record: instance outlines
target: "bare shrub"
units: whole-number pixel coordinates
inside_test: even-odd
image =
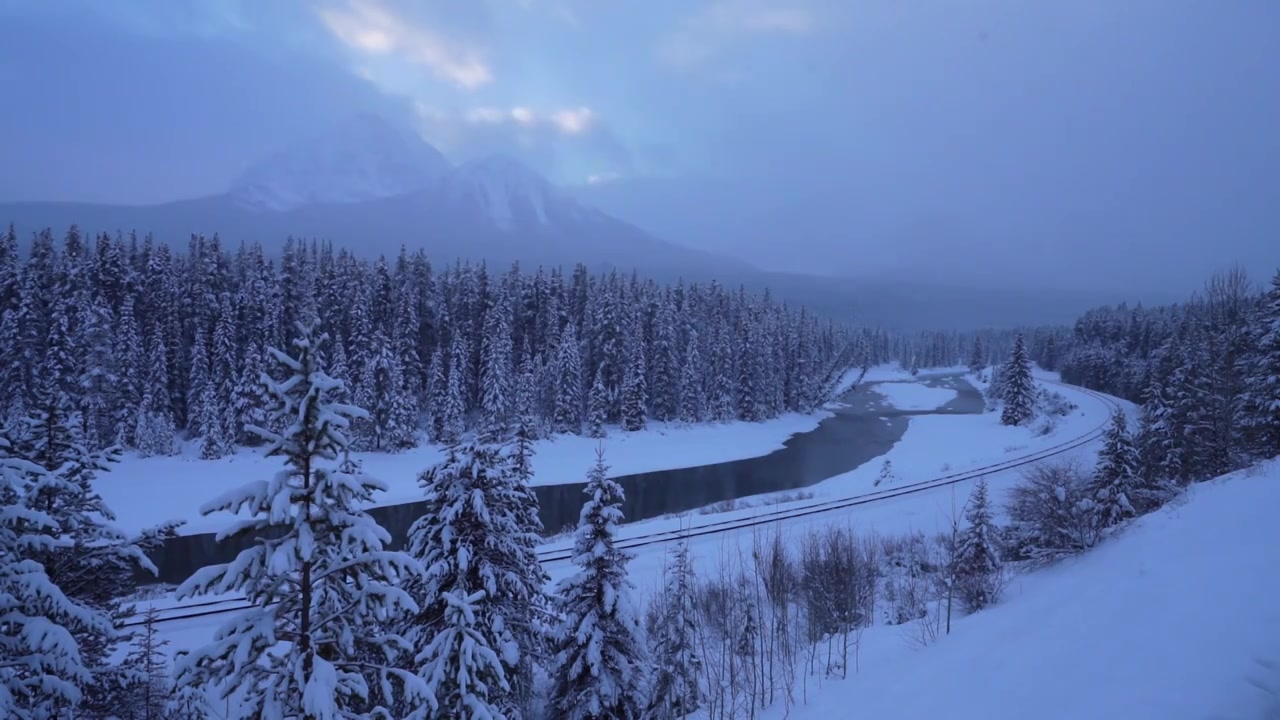
[[[1090,477],[1074,460],[1050,463],[1038,463],[1023,473],[1023,482],[1010,491],[1006,511],[1011,522],[1006,537],[1006,546],[1013,559],[1046,561],[1087,550],[1097,543],[1102,530],[1089,493]]]

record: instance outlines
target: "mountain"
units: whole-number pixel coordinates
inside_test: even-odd
[[[233,182],[228,194],[242,207],[270,211],[286,211],[309,205],[327,203],[352,203],[401,195],[428,189],[452,169],[449,161],[435,148],[410,131],[393,126],[377,116],[363,114],[354,117],[323,135],[300,142],[257,163]]]
[[[183,248],[192,234],[219,235],[228,246],[257,242],[269,250],[280,248],[288,237],[325,239],[365,256],[397,254],[401,247],[424,248],[436,264],[463,260],[568,267],[580,262],[594,269],[634,270],[661,281],[711,281],[755,291],[770,288],[776,296],[829,317],[860,320],[898,327],[937,327],[1067,320],[1090,303],[1066,302],[1057,317],[1045,317],[1045,297],[1014,297],[998,288],[985,289],[879,277],[857,279],[768,272],[726,255],[675,245],[582,201],[512,158],[495,155],[454,166],[436,149],[415,135],[370,116],[359,116],[319,137],[311,138],[264,159],[238,178],[224,194],[150,206],[123,206],[74,203],[0,203],[0,224],[12,221],[22,237],[48,227],[60,235],[74,223],[87,233],[135,231]],[[710,224],[705,230],[732,239],[738,234],[731,225]]]
[[[374,116],[358,116],[322,135],[306,139],[255,164],[220,195],[148,206],[120,206],[71,203],[0,203],[0,223],[12,221],[23,236],[47,227],[60,234],[75,223],[86,233],[134,231],[182,247],[192,234],[218,235],[229,245],[256,241],[268,249],[281,247],[287,237],[327,239],[363,255],[395,254],[403,247],[424,247],[436,263],[463,260],[570,267],[579,261],[595,269],[611,267],[673,280],[681,276],[705,281],[720,272],[752,274],[758,272],[744,263],[664,242],[637,227],[578,202],[534,171],[509,157],[495,156],[454,165],[416,134],[393,126]]]

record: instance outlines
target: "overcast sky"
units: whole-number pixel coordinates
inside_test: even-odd
[[[54,199],[144,203],[217,193],[256,158],[358,112],[370,111],[413,127],[455,161],[497,151],[517,156],[562,185],[588,185],[588,198],[671,239],[731,253],[778,270],[855,273],[928,265],[934,274],[987,266],[1006,253],[1115,286],[1202,278],[1216,264],[1238,259],[1266,274],[1280,240],[1280,2],[1272,0],[220,0],[0,0],[0,138],[0,200]],[[1160,251],[1171,269],[1158,270],[1134,260]]]

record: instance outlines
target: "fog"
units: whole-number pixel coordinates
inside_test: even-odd
[[[1092,302],[1178,299],[1215,270],[1239,262],[1261,280],[1280,264],[1280,5],[1269,0],[1202,0],[905,2],[898,0],[667,0],[605,4],[596,0],[344,0],[297,2],[119,0],[115,2],[8,0],[0,4],[6,38],[0,45],[0,201],[54,200],[139,205],[216,194],[264,154],[363,111],[412,127],[455,162],[498,152],[517,157],[581,199],[672,242],[739,258],[767,270],[1065,294]]]

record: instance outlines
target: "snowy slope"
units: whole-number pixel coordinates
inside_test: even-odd
[[[284,211],[312,204],[351,203],[402,195],[430,188],[449,170],[450,164],[440,152],[410,131],[395,127],[374,115],[358,115],[323,135],[300,142],[265,159],[253,166],[233,183],[230,194],[241,206],[264,210]]]
[[[1280,545],[1280,462],[1194,487],[1186,499],[1141,520],[1125,532],[1083,556],[1017,579],[998,606],[956,622],[952,635],[927,648],[915,651],[892,627],[870,629],[863,641],[861,674],[846,681],[832,681],[789,715],[797,720],[842,717],[855,706],[859,716],[887,720],[925,718],[960,720],[1111,720],[1206,720],[1211,718],[1263,720],[1268,696],[1257,684],[1271,687],[1271,702],[1280,701],[1280,581],[1276,554]],[[780,709],[764,717],[781,718]]]
[[[501,229],[511,229],[518,225],[548,226],[552,222],[550,214],[553,208],[576,207],[576,203],[558,193],[546,179],[512,158],[498,155],[464,163],[442,179],[440,193],[457,209],[483,217]]]
[[[198,510],[206,501],[252,479],[267,479],[280,469],[280,459],[264,457],[261,449],[243,449],[234,455],[217,460],[200,460],[198,447],[189,447],[182,456],[141,458],[131,453],[96,481],[100,493],[117,515],[117,524],[131,533],[167,520],[185,520],[181,534],[219,531],[229,521],[230,515],[203,517]],[[780,448],[791,435],[812,430],[831,413],[822,411],[811,414],[789,414],[763,422],[686,425],[652,422],[645,431],[627,433],[614,429],[604,443],[612,476],[694,466],[765,455]],[[423,494],[416,481],[419,473],[443,459],[443,447],[425,445],[400,453],[355,453],[368,473],[389,485],[389,491],[379,495],[377,506],[421,500]],[[584,480],[599,441],[585,436],[563,435],[535,443],[533,484],[580,483]]]
[[[896,409],[903,410],[931,410],[939,408],[956,398],[958,393],[953,389],[926,386],[918,383],[902,382],[886,382],[876,384],[870,389],[882,396],[887,404]]]

